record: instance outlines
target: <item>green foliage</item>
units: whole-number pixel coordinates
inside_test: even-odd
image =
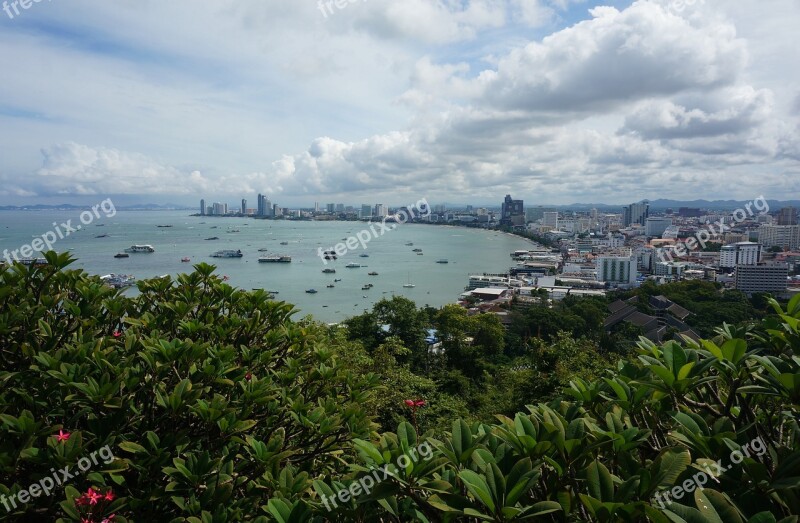
[[[82,491],[89,487],[113,488],[119,499],[114,510],[140,521],[237,521],[264,518],[279,508],[266,502],[272,498],[294,498],[308,490],[314,479],[342,470],[341,454],[349,450],[352,438],[368,436],[371,423],[361,405],[370,401],[376,383],[371,376],[358,376],[340,366],[333,354],[309,329],[291,321],[292,306],[270,300],[265,293],[236,291],[213,274],[214,267],[200,263],[191,274],[139,282],[140,295],[130,300],[80,271],[64,270],[71,260],[48,252],[48,266],[33,268],[17,266],[0,268],[0,482],[0,493],[10,496],[50,473],[51,466],[76,468],[77,461],[108,444],[116,457],[111,463],[99,463],[69,485]],[[13,511],[11,517],[26,521],[77,520],[72,492],[57,488],[58,495],[39,497]],[[71,434],[67,441],[57,442],[54,436],[61,430]]]

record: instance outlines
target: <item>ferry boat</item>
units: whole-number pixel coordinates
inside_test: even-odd
[[[291,256],[281,255],[267,255],[259,257],[259,263],[291,263],[292,259]]]
[[[156,250],[150,245],[133,245],[124,251],[127,253],[152,253]]]
[[[118,253],[114,255],[114,258],[129,258],[129,255],[130,254],[122,252],[124,253]]]
[[[118,275],[113,273],[107,275],[101,276],[101,280],[106,284],[117,289],[125,288],[134,285],[136,278],[132,276],[128,275]]]
[[[355,263],[350,263],[346,265],[346,268],[361,268],[362,266],[361,264]]]
[[[211,257],[218,258],[240,258],[244,256],[241,250],[221,250],[211,254]]]

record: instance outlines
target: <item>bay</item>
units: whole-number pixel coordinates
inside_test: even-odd
[[[276,299],[294,304],[299,310],[297,317],[308,315],[325,322],[337,322],[370,309],[380,298],[403,295],[421,305],[437,307],[456,301],[468,282],[468,274],[506,272],[512,263],[508,253],[531,246],[527,240],[495,231],[438,225],[404,224],[380,235],[372,237],[365,250],[360,246],[326,265],[318,255],[318,248],[326,250],[370,227],[364,222],[278,221],[243,218],[195,217],[186,211],[119,211],[112,218],[103,215],[56,243],[53,249],[60,252],[69,251],[77,260],[71,267],[80,268],[91,274],[130,274],[139,279],[190,272],[194,263],[207,262],[217,266],[219,275],[228,276],[230,284],[246,290],[260,288],[278,292]],[[60,224],[71,219],[73,227],[80,224],[80,211],[1,211],[0,216],[0,251],[17,249],[54,228],[53,222]],[[133,244],[152,244],[156,251],[150,254],[131,254],[129,258],[115,259],[114,255]],[[222,249],[241,249],[245,256],[239,259],[210,258],[211,253]],[[292,263],[258,263],[258,257],[264,254],[292,255]],[[356,269],[344,268],[349,262],[367,265]],[[323,274],[325,268],[335,268],[336,274]],[[375,285],[370,290],[361,290],[367,282]],[[411,251],[415,248],[423,249],[422,257]],[[314,288],[319,292],[310,295],[304,291]],[[182,257],[189,257],[192,263],[181,263]],[[409,280],[415,288],[403,288]],[[448,264],[435,263],[447,258]],[[135,288],[125,292],[134,295]],[[204,240],[216,236],[219,240]],[[373,270],[378,276],[368,276]]]

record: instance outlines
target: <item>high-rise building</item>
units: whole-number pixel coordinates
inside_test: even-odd
[[[320,211],[320,206],[319,202],[315,202],[314,207],[314,211],[315,213],[319,213]]]
[[[759,243],[766,248],[775,247],[780,247],[783,249],[794,250],[800,248],[800,225],[762,225],[758,230],[758,235]]]
[[[598,281],[622,285],[633,285],[637,277],[637,258],[629,249],[628,252],[615,255],[604,255],[598,256],[596,263],[597,277]]]
[[[363,219],[370,218],[372,217],[372,206],[367,204],[362,204],[361,209],[361,216],[359,216]]]
[[[259,193],[257,196],[257,216],[264,216],[263,199],[263,195]]]
[[[522,200],[513,200],[510,195],[506,195],[505,199],[501,205],[501,214],[500,225],[513,226],[524,226],[525,222],[524,204]]]
[[[721,248],[720,255],[720,267],[724,268],[733,269],[740,265],[754,265],[760,262],[761,256],[761,245],[753,242],[739,242],[731,245],[726,245]]]
[[[228,208],[227,203],[214,202],[213,207],[213,214],[217,216],[223,216],[227,214],[228,212]]]
[[[329,213],[334,213],[335,211],[335,204],[333,203],[330,203],[326,204],[326,211]]]
[[[797,210],[793,207],[785,207],[780,210],[777,217],[778,225],[798,225]]]
[[[247,213],[247,201],[246,199],[242,199],[241,202],[241,213],[242,215],[246,215]]]
[[[553,229],[558,229],[559,221],[559,213],[554,211],[550,211],[548,212],[544,212],[542,219],[542,224],[547,227],[551,227]]]
[[[759,264],[755,265],[736,265],[735,288],[749,295],[759,292],[765,292],[777,294],[785,293],[787,289],[788,264]]]
[[[638,224],[644,226],[649,215],[649,203],[647,200],[629,205],[623,208],[623,227],[627,227],[633,224]]]
[[[342,203],[338,203],[340,204],[336,204],[335,212],[340,213],[345,212],[345,205]]]
[[[200,214],[201,216],[205,216],[206,214],[206,210],[205,201],[206,200],[202,199],[200,201]]]
[[[663,217],[647,217],[645,224],[645,235],[649,237],[661,237],[667,229],[669,227],[673,225],[673,221],[671,218]]]
[[[373,216],[381,218],[388,216],[388,207],[384,204],[376,204],[375,206],[375,210]]]

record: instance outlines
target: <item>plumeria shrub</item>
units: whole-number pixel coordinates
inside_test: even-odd
[[[131,299],[80,271],[68,270],[69,257],[48,252],[48,265],[39,267],[0,266],[0,493],[8,499],[67,466],[72,473],[46,495],[31,498],[8,511],[0,504],[0,519],[24,521],[173,521],[212,522],[268,520],[267,502],[274,497],[296,498],[311,490],[312,481],[345,470],[341,455],[350,451],[352,438],[368,437],[371,425],[362,408],[375,388],[374,377],[356,376],[338,364],[334,356],[307,326],[292,321],[293,307],[270,299],[265,292],[243,292],[223,282],[209,265],[199,264],[191,274],[139,282],[139,295]],[[83,470],[88,456],[106,446],[113,452],[112,459],[100,460]]]

